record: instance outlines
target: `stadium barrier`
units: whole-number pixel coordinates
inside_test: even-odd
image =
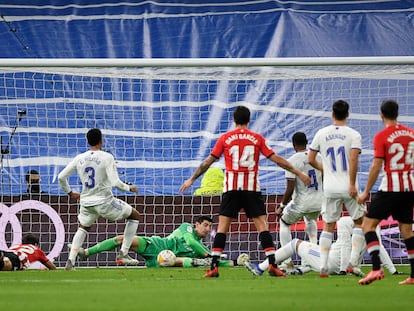
[[[70,200],[65,196],[33,195],[25,196],[2,197],[0,223],[0,249],[4,249],[14,244],[20,243],[22,234],[29,233],[37,234],[40,238],[40,246],[58,266],[64,266],[68,255],[67,243],[71,241],[78,226],[77,217],[78,203]],[[218,210],[221,196],[147,196],[123,196],[119,197],[129,203],[141,213],[141,218],[137,234],[143,236],[149,236],[153,235],[166,236],[183,222],[193,223],[198,215],[207,215],[212,217],[214,221],[212,235],[205,240],[206,245],[211,246],[215,232]],[[232,224],[225,251],[229,258],[236,259],[240,253],[246,252],[250,255],[252,262],[264,259],[263,254],[253,222],[249,221],[242,211],[238,218]],[[393,221],[382,222],[383,228],[383,239],[384,245],[390,253],[396,264],[407,263],[403,243],[399,237],[398,227]],[[101,218],[92,228],[85,242],[85,247],[123,233],[125,221],[111,222]],[[268,220],[271,232],[275,242],[279,247],[278,226],[278,219],[273,212],[282,196],[272,195],[264,195],[265,201],[269,215]],[[78,262],[77,265],[84,267],[115,266],[116,251],[110,251],[93,256],[84,262]],[[303,221],[292,226],[292,236],[306,240]],[[319,232],[322,224],[320,220],[318,226]]]

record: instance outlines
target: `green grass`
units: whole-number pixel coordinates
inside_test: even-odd
[[[259,277],[253,276],[242,267],[220,268],[220,277],[216,279],[203,279],[204,270],[196,268],[191,269],[169,268],[142,269],[138,268],[88,269],[78,269],[74,271],[42,271],[34,270],[0,273],[0,305],[3,310],[34,310],[38,311],[55,310],[138,310],[146,311],[205,310],[343,310],[351,311],[372,310],[412,310],[414,302],[413,286],[402,286],[397,283],[409,276],[405,275],[394,276],[387,273],[385,279],[366,286],[357,285],[358,278],[354,276],[332,276],[322,280],[317,273],[311,273],[301,276],[290,276],[286,278],[272,278],[267,275]],[[398,267],[400,271],[409,272],[408,266]]]

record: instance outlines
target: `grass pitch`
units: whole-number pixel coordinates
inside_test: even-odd
[[[273,278],[266,275],[255,277],[242,267],[233,268],[220,268],[220,277],[216,279],[203,279],[204,269],[194,268],[114,268],[110,269],[98,268],[80,268],[74,271],[46,271],[32,270],[0,273],[0,305],[3,310],[23,310],[27,311],[66,310],[158,310],[172,311],[179,310],[267,310],[359,310],[412,310],[414,302],[414,286],[407,285],[403,286],[397,283],[407,278],[409,274],[395,276],[386,273],[386,277],[367,286],[358,285],[356,276],[332,276],[322,280],[318,274],[312,272],[301,276],[293,275],[286,278]],[[397,269],[408,273],[410,267],[402,266]],[[367,266],[364,271],[369,271]]]

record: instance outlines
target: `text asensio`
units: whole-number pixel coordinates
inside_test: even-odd
[[[339,134],[333,134],[327,135],[325,139],[327,140],[325,141],[329,141],[335,139],[345,140],[346,139],[346,135],[341,134],[337,133]]]

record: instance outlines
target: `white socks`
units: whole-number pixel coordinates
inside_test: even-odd
[[[77,253],[78,255],[79,249],[82,245],[86,237],[88,232],[84,229],[79,227],[75,234],[72,241],[72,245],[70,251],[68,259],[70,260],[73,265],[75,264]]]
[[[362,251],[366,244],[365,239],[365,237],[362,228],[354,228],[352,232],[352,246],[350,259],[350,263],[352,267],[356,267],[359,266],[359,261],[361,254]]]
[[[317,238],[317,225],[315,220],[309,220],[305,217],[304,219],[306,224],[305,232],[306,232],[309,238],[309,241],[314,244],[316,244],[318,243]]]
[[[295,247],[297,239],[294,239],[289,243],[282,247],[276,250],[275,257],[275,262],[278,264],[288,258],[289,258],[295,254]]]
[[[294,239],[286,245],[276,250],[275,255],[275,260],[276,264],[280,264],[283,261],[292,256],[296,253],[296,247],[297,239]],[[261,270],[264,271],[268,269],[269,265],[268,259],[266,259],[258,265]]]
[[[292,239],[291,234],[290,225],[285,224],[283,221],[280,221],[280,227],[279,236],[282,247],[288,244]]]
[[[321,269],[327,270],[328,266],[328,259],[329,253],[332,243],[333,233],[325,231],[322,231],[322,232],[319,239],[320,252],[321,264]]]
[[[139,221],[131,219],[128,219],[125,227],[124,234],[123,242],[121,246],[121,254],[123,255],[127,255],[128,253],[134,237],[135,237],[139,222]]]

